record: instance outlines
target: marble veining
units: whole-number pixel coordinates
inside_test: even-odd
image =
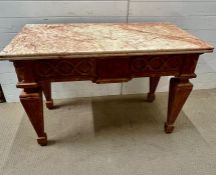
[[[100,56],[110,54],[114,55],[135,54],[155,54],[184,53],[197,53],[211,52],[213,51],[213,47],[207,43],[195,37],[174,25],[167,23],[108,23],[96,24],[90,23],[80,24],[28,24],[24,26],[22,30],[0,53],[0,59],[7,59],[11,60],[16,59],[36,59],[54,57],[66,57],[93,56],[91,55]]]

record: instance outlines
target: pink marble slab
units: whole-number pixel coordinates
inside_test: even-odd
[[[207,43],[195,37],[174,25],[167,23],[115,23],[100,24],[86,23],[84,24],[29,24],[25,25],[21,32],[0,52],[0,59],[16,60],[17,59],[35,59],[54,58],[65,57],[72,58],[77,57],[98,56],[115,55],[158,54],[189,53],[200,53],[211,52],[213,51],[213,47]]]

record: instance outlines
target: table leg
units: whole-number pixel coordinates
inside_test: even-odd
[[[171,78],[170,82],[169,93],[168,111],[167,120],[164,128],[166,133],[172,133],[172,132],[174,129],[174,123],[178,115],[187,99],[189,95],[192,90],[193,86],[189,81],[189,79],[177,78]]]
[[[37,138],[38,144],[40,144],[42,146],[47,145],[47,136],[45,132],[44,131],[44,126],[43,111],[42,92],[40,89],[28,89],[28,91],[23,91],[20,96],[20,100],[35,130],[38,136],[38,140]]]
[[[149,80],[149,88],[150,90],[147,96],[147,101],[149,102],[153,102],[155,99],[155,92],[160,79],[160,77],[150,77]]]
[[[48,109],[52,109],[53,107],[53,100],[51,94],[51,82],[47,81],[41,83],[42,89],[43,92],[46,99],[46,106]]]

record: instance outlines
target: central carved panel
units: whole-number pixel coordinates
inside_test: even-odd
[[[84,79],[87,80],[91,80],[95,82],[114,82],[114,79],[121,81],[125,81],[129,80],[134,77],[143,77],[147,76],[151,73],[156,75],[160,73],[164,75],[174,75],[178,73],[182,67],[183,63],[187,56],[183,55],[165,55],[159,56],[155,55],[147,56],[142,56],[121,57],[103,58],[91,58],[79,59],[81,58],[73,59],[65,59],[39,60],[33,61],[33,71],[36,76],[38,80],[45,80],[51,78],[53,82],[63,78],[66,80],[80,80]]]
[[[81,59],[72,59],[74,60],[67,59],[69,60],[63,59],[65,60],[49,60],[39,61],[35,61],[34,66],[34,71],[37,76],[41,78],[57,77],[61,77],[80,76],[90,76],[94,75],[94,70],[95,65],[94,60],[89,59],[83,60],[85,59],[79,60]]]
[[[165,71],[169,71],[178,70],[182,64],[182,56],[177,55],[157,56],[153,55],[155,56],[145,56],[132,58],[131,64],[131,68],[132,72],[152,72]]]

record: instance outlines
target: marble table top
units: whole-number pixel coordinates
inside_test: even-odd
[[[172,24],[168,23],[128,23],[130,24],[122,23],[94,23],[77,24],[28,24],[24,26],[22,30],[0,53],[0,59],[14,60],[25,59],[63,58],[69,58],[93,56],[120,55],[134,55],[157,54],[189,53],[199,53],[212,52],[213,48],[212,46]]]

